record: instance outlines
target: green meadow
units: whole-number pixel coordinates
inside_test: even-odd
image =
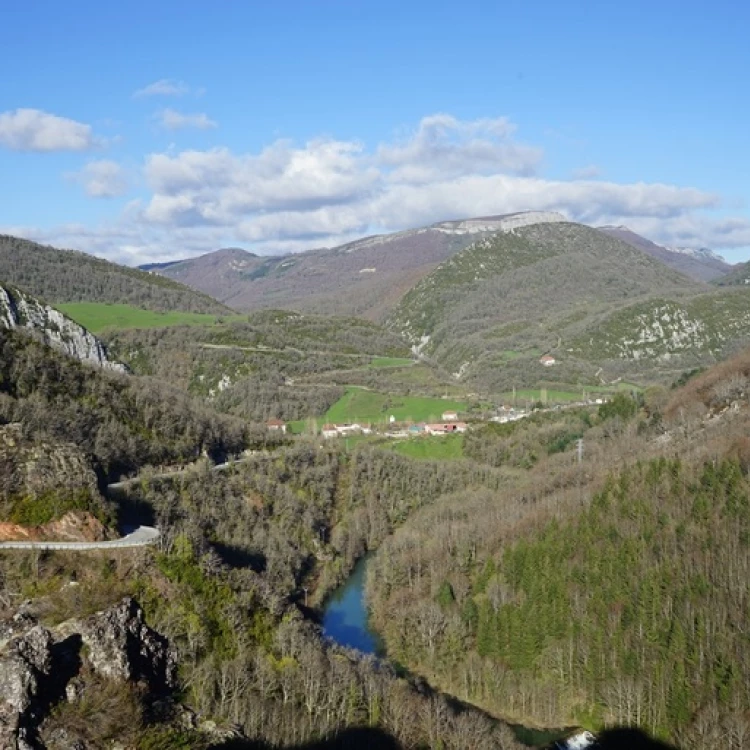
[[[468,408],[466,402],[434,398],[389,395],[355,387],[349,387],[342,398],[330,408],[323,419],[324,422],[339,423],[363,422],[368,423],[385,423],[392,414],[397,421],[440,421],[443,411],[464,411]]]
[[[97,333],[107,328],[150,328],[183,325],[195,325],[210,326],[232,318],[232,316],[220,316],[209,314],[177,311],[159,312],[147,310],[124,304],[115,304],[87,302],[57,304],[60,310],[93,333]]]
[[[372,368],[402,367],[414,365],[415,364],[415,360],[409,358],[391,357],[373,357],[368,366]]]
[[[391,441],[385,445],[395,452],[408,457],[418,459],[450,460],[462,458],[464,437],[461,433],[456,435],[434,436],[418,436],[407,439]]]

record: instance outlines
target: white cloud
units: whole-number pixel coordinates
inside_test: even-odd
[[[309,211],[325,206],[345,205],[366,196],[380,180],[380,173],[363,153],[362,145],[353,142],[319,139],[307,143],[304,148],[295,148],[287,141],[279,141],[258,154],[236,155],[224,148],[201,151],[185,151],[174,156],[167,154],[154,154],[148,157],[145,169],[146,179],[155,193],[144,212],[145,220],[159,224],[188,225],[234,223],[258,212],[300,210]]]
[[[177,80],[164,78],[149,84],[133,93],[133,98],[139,98],[155,96],[182,96],[190,93],[191,89],[185,82]]]
[[[471,121],[461,121],[448,114],[437,114],[423,118],[415,132],[404,142],[397,144],[383,144],[379,147],[377,155],[379,163],[393,170],[388,177],[395,182],[427,183],[434,180],[470,174],[487,174],[500,171],[518,174],[532,174],[542,159],[542,150],[509,140],[517,128],[506,118],[482,119]]]
[[[167,108],[158,113],[155,117],[162,127],[168,130],[176,130],[188,128],[195,128],[203,130],[210,129],[218,127],[218,123],[210,119],[206,113],[181,113],[172,109]]]
[[[95,147],[96,142],[90,125],[35,109],[15,109],[17,110],[0,113],[0,145],[15,151],[43,152],[62,151],[83,151]]]
[[[441,220],[535,209],[563,211],[571,220],[597,225],[623,223],[664,244],[705,245],[718,249],[750,247],[750,219],[717,218],[715,212],[723,207],[718,196],[696,188],[656,183],[623,184],[594,179],[552,180],[535,173],[543,156],[540,149],[515,142],[515,126],[505,118],[464,121],[442,114],[424,118],[411,134],[369,150],[358,141],[317,138],[300,145],[282,139],[256,152],[237,153],[225,148],[149,154],[142,170],[150,194],[130,206],[116,224],[97,228],[71,226],[43,233],[41,240],[66,245],[131,263],[180,258],[200,254],[222,246],[242,244],[259,253],[278,253],[342,244],[363,235],[426,225]],[[123,188],[119,168],[111,162],[92,162],[75,177],[94,195],[118,195]]]
[[[124,169],[114,161],[108,160],[98,160],[87,163],[79,172],[70,174],[70,178],[82,185],[88,196],[99,198],[111,198],[120,196],[128,191],[128,180]]]

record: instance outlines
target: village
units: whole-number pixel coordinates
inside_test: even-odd
[[[440,421],[424,422],[398,421],[394,415],[390,415],[385,423],[374,424],[370,422],[326,423],[315,433],[326,439],[344,438],[354,436],[364,436],[377,435],[381,437],[397,439],[442,436],[464,433],[476,425],[492,422],[503,424],[520,420],[537,413],[545,413],[567,409],[597,406],[607,402],[608,398],[603,396],[592,399],[587,399],[546,407],[536,405],[525,407],[502,405],[489,417],[472,416],[470,421],[461,418],[461,414],[453,410],[442,412]],[[266,426],[269,431],[288,433],[289,425],[280,419],[271,419],[266,422]]]

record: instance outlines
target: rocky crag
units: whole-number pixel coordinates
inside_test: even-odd
[[[119,604],[85,619],[67,621],[51,629],[38,624],[30,613],[18,613],[10,621],[0,624],[0,750],[36,750],[47,747],[83,748],[88,746],[76,733],[75,727],[55,727],[51,733],[45,725],[54,708],[66,704],[82,704],[102,680],[109,684],[126,683],[140,686],[150,701],[169,696],[176,684],[176,654],[166,638],[145,624],[141,607],[131,598],[125,598]]]
[[[24,329],[39,337],[50,346],[80,360],[108,370],[127,372],[125,365],[109,360],[104,346],[99,339],[59,311],[35,298],[13,287],[0,285],[0,329]]]

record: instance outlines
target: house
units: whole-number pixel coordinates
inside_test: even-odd
[[[339,434],[334,424],[324,424],[321,430],[321,434],[323,438],[330,438],[337,437]]]
[[[282,421],[278,419],[271,419],[266,422],[267,429],[274,431],[280,431],[285,434],[287,430],[287,425]]]
[[[543,366],[547,367],[552,366],[556,364],[556,359],[552,355],[546,354],[541,357],[539,361]]]
[[[458,421],[458,415],[456,411],[444,411],[441,418],[443,422]]]
[[[454,433],[462,433],[466,431],[467,424],[463,422],[452,422],[448,423],[444,422],[442,423],[429,424],[425,425],[425,432],[430,435],[444,435]]]

